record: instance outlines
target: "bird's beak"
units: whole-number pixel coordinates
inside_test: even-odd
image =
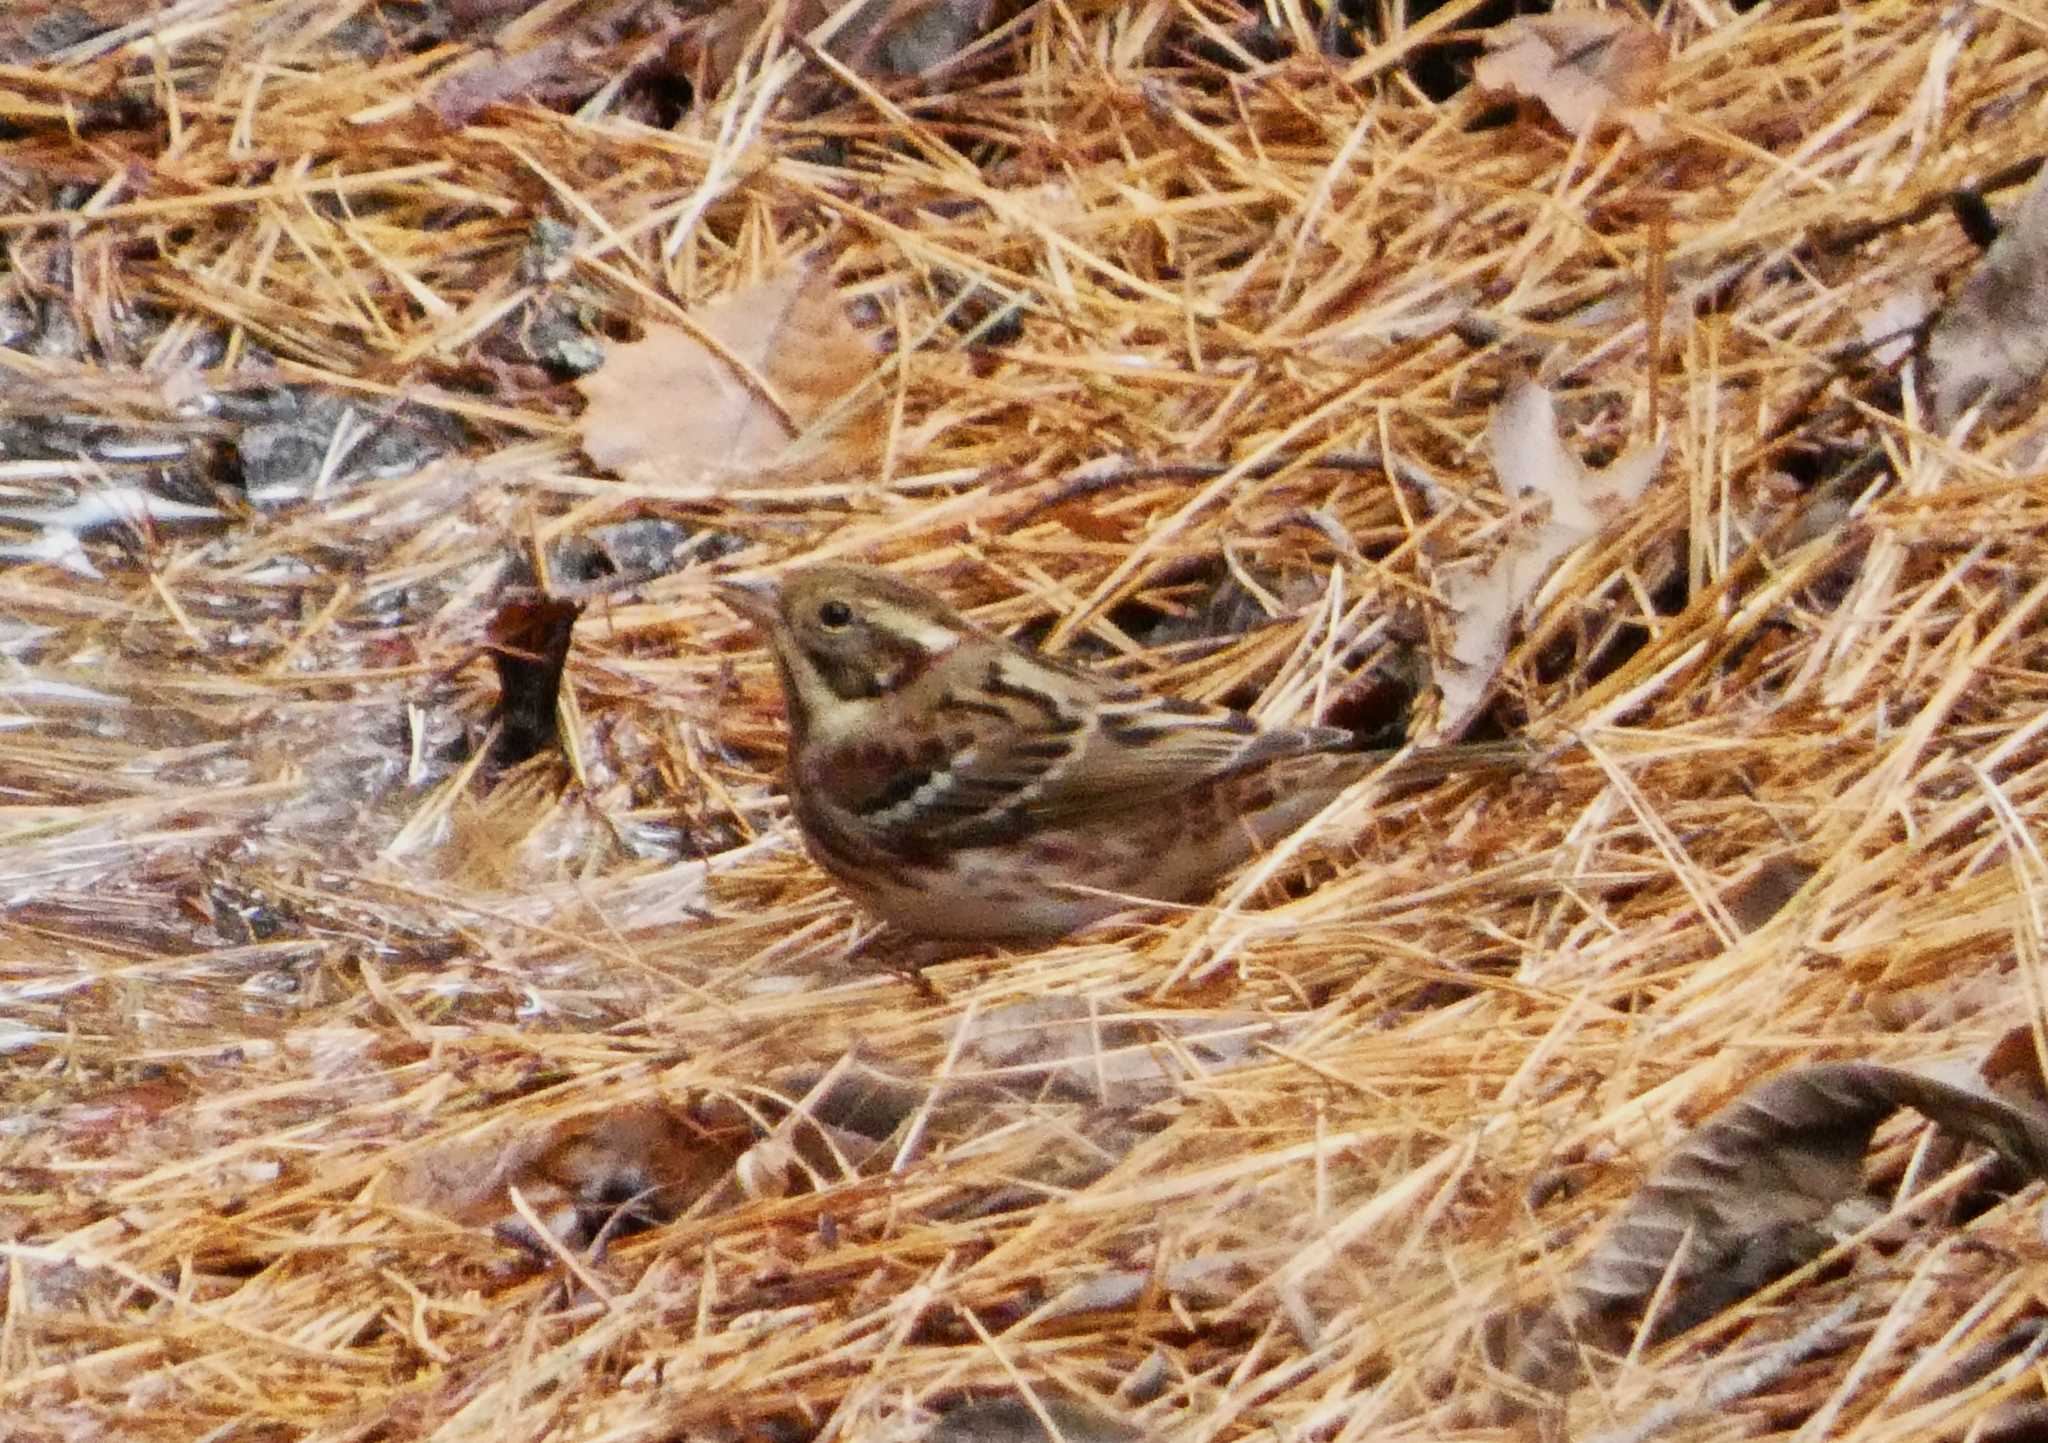
[[[716,583],[715,590],[720,600],[739,615],[766,630],[773,630],[779,617],[779,590],[774,582],[765,580],[726,580]]]

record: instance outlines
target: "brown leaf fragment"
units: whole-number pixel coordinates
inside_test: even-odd
[[[1935,426],[1946,431],[1967,408],[1981,400],[1997,406],[2038,388],[2048,369],[2048,169],[2044,169],[1981,261],[1934,320],[1925,345]]]
[[[1834,1241],[1829,1218],[1861,1186],[1863,1161],[1876,1128],[1902,1107],[1917,1110],[1942,1129],[1991,1148],[2031,1177],[2048,1176],[2048,1116],[1914,1072],[1868,1063],[1823,1063],[1782,1074],[1749,1091],[1696,1128],[1646,1182],[1572,1278],[1567,1298],[1557,1307],[1523,1306],[1506,1310],[1488,1323],[1488,1347],[1496,1362],[1521,1383],[1559,1393],[1577,1381],[1581,1346],[1624,1348],[1652,1298],[1666,1289],[1654,1332],[1665,1337],[1691,1327],[1822,1253]]]
[[[513,601],[500,608],[489,628],[492,658],[501,688],[496,717],[500,727],[493,758],[502,765],[517,765],[554,743],[558,735],[558,699],[574,624],[582,608],[579,603],[550,597]]]
[[[601,368],[576,382],[589,402],[579,422],[583,449],[593,462],[630,482],[673,488],[697,484],[709,491],[742,479],[812,467],[853,466],[879,453],[881,434],[876,395],[847,404],[854,391],[873,374],[878,352],[850,323],[825,270],[800,265],[693,311],[692,330],[651,324],[642,340],[613,348]]]
[[[1116,518],[1107,516],[1081,502],[1077,501],[1051,508],[1044,514],[1073,534],[1086,540],[1114,544],[1122,543],[1127,533],[1127,527]]]
[[[1540,101],[1562,128],[1574,136],[1585,135],[1603,123],[1628,125],[1646,144],[1662,137],[1663,122],[1648,107],[1657,95],[1667,58],[1665,42],[1655,28],[1619,12],[1575,12],[1520,18],[1492,28],[1485,36],[1486,53],[1475,63],[1474,82],[1483,90]]]
[[[2048,1400],[2022,1398],[1999,1406],[1988,1411],[1966,1436],[1974,1443],[2036,1443],[2048,1435]]]
[[[1976,975],[1948,975],[1923,984],[1893,992],[1874,992],[1866,1003],[1876,1023],[1888,1029],[1936,1032],[2001,1008],[2008,1009],[2017,1004],[2022,989],[2016,968],[2003,971],[1989,969]]]
[[[733,1179],[738,1195],[749,1198],[779,1197],[823,1189],[859,1175],[862,1165],[881,1154],[883,1141],[930,1099],[930,1089],[867,1065],[850,1054],[822,1073],[801,1068],[776,1078],[775,1095],[750,1104],[756,1126],[772,1121],[765,1136],[738,1161]]]
[[[584,0],[573,7],[537,6],[530,0],[450,0],[445,15],[450,39],[477,43],[477,49],[442,73],[425,99],[426,106],[448,129],[461,129],[494,104],[522,100],[552,105],[588,94],[613,77],[665,52],[676,24],[639,0]]]
[[[884,1146],[914,1117],[926,1114],[936,1099],[932,1086],[878,1068],[848,1053],[827,1069],[803,1066],[776,1074],[767,1093],[750,1096],[746,1105],[753,1123],[767,1134],[738,1160],[733,1177],[733,1197],[781,1197],[823,1189],[860,1175],[867,1163],[896,1154]]]
[[[1547,389],[1525,379],[1511,390],[1495,414],[1488,433],[1488,452],[1503,489],[1516,504],[1507,543],[1488,564],[1445,573],[1439,588],[1455,615],[1445,664],[1436,677],[1444,703],[1436,739],[1453,741],[1480,715],[1505,662],[1516,617],[1561,560],[1616,521],[1656,475],[1664,456],[1662,443],[1627,453],[1599,472],[1588,468],[1560,441],[1554,398]]]
[[[1993,1093],[2019,1106],[2048,1112],[2048,1080],[2043,1077],[2043,1036],[2034,1025],[2021,1025],[2008,1030],[1990,1050],[1980,1068],[1980,1074]]]

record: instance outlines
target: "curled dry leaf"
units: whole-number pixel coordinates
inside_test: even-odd
[[[1659,1336],[1683,1331],[1822,1253],[1833,1241],[1829,1217],[1860,1188],[1863,1161],[1876,1128],[1900,1108],[1913,1108],[1950,1133],[1992,1148],[2031,1177],[2048,1176],[2048,1115],[1903,1069],[1868,1063],[1826,1063],[1779,1075],[1747,1093],[1696,1128],[1650,1178],[1575,1274],[1561,1306],[1514,1309],[1490,1321],[1489,1346],[1496,1362],[1524,1383],[1560,1392],[1576,1381],[1580,1345],[1622,1348],[1659,1287],[1669,1290],[1655,1326]]]
[[[823,268],[797,266],[693,311],[693,330],[651,324],[642,340],[613,348],[601,368],[577,381],[588,402],[579,424],[583,449],[592,461],[630,482],[674,488],[698,483],[710,491],[740,479],[857,462],[878,453],[881,435],[875,398],[852,395],[873,373],[878,353],[850,323]]]
[[[1645,143],[1662,137],[1664,125],[1648,107],[1658,93],[1667,57],[1660,33],[1638,19],[1616,12],[1577,12],[1517,19],[1490,29],[1485,38],[1486,52],[1475,65],[1474,82],[1483,90],[1539,100],[1564,129],[1575,136],[1587,134],[1604,122],[1628,126]]]
[[[1628,453],[1598,472],[1589,469],[1560,442],[1554,400],[1548,389],[1524,380],[1503,401],[1488,432],[1488,450],[1499,481],[1517,506],[1506,547],[1487,566],[1447,574],[1440,584],[1445,600],[1456,613],[1448,649],[1448,663],[1437,676],[1444,703],[1438,739],[1452,741],[1480,714],[1505,661],[1515,618],[1560,560],[1611,524],[1641,494],[1662,464],[1662,443]],[[1538,504],[1547,502],[1547,517],[1538,512]]]
[[[1934,321],[1925,344],[1935,423],[1944,430],[1979,399],[1997,405],[2037,388],[2048,371],[2048,167],[2043,170],[1995,242]]]

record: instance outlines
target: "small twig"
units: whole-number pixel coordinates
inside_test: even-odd
[[[1661,380],[1664,318],[1668,303],[1668,254],[1670,210],[1668,204],[1659,204],[1652,212],[1647,231],[1646,324],[1646,361],[1648,373],[1648,427],[1647,444],[1655,444],[1660,433],[1662,408]]]
[[[1133,484],[1161,480],[1212,480],[1234,470],[1234,462],[1157,462],[1133,464],[1112,470],[1093,465],[1032,500],[1007,523],[1013,528],[1067,502]],[[1397,461],[1389,463],[1378,447],[1352,452],[1333,452],[1310,457],[1301,452],[1281,453],[1241,469],[1246,480],[1268,479],[1294,465],[1362,474],[1382,473],[1426,492],[1435,503],[1455,494],[1429,473],[1413,463]]]
[[[1944,210],[1952,209],[1959,203],[2020,185],[2032,179],[2048,158],[2037,155],[2000,168],[1974,185],[1952,188],[1931,194],[1907,209],[1893,216],[1857,225],[1831,235],[1820,236],[1804,249],[1804,258],[1811,258],[1851,251],[1887,232],[1916,224]]]

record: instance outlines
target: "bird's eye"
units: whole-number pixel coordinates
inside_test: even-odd
[[[846,602],[836,599],[830,599],[821,604],[817,613],[820,624],[829,629],[837,630],[845,627],[853,621],[853,610]]]

